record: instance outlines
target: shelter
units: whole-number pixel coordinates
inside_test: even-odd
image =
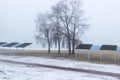
[[[120,51],[120,47],[119,47],[116,45],[101,45],[101,46],[89,44],[81,44],[77,46],[76,49],[76,50],[80,49],[79,50],[83,49],[84,50],[88,50],[88,61],[90,58],[90,51],[95,52],[93,51],[100,50],[100,58],[101,62],[103,58],[103,52],[108,50],[109,51],[114,51],[115,52],[114,57],[114,62],[116,62],[117,58],[116,52],[119,51]]]
[[[116,52],[117,48],[118,50],[117,45],[101,45],[103,46],[99,49],[102,50],[108,50],[115,51],[114,57],[114,61],[115,63],[117,59],[115,58],[117,57],[116,54]],[[102,62],[102,55],[103,53],[101,51],[101,57],[100,58]]]
[[[90,49],[92,45],[93,44],[81,44],[77,46],[76,49],[77,49],[90,50]],[[88,62],[90,58],[90,55],[89,51],[88,52]],[[78,53],[78,51],[76,52]],[[77,54],[77,55],[78,55],[79,54]]]
[[[15,47],[17,48],[15,49],[19,48],[23,48],[24,51],[24,48],[32,44],[33,43],[24,43],[22,44],[21,44]],[[25,50],[24,53],[25,55]]]

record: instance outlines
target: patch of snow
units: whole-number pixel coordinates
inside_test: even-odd
[[[43,64],[52,65],[59,66],[68,67],[77,68],[84,69],[93,70],[100,71],[109,72],[116,73],[120,73],[120,66],[107,64],[97,64],[88,62],[84,62],[72,60],[66,59],[51,59],[39,57],[32,57],[26,56],[28,57],[18,56],[8,56],[0,55],[0,59],[14,60],[17,61],[25,62],[36,63]]]
[[[59,70],[45,68],[31,67],[26,66],[22,65],[13,64],[0,62],[0,70],[1,70],[5,73],[1,73],[0,71],[0,80],[120,80],[117,78],[105,76],[96,75],[84,73],[74,72]]]

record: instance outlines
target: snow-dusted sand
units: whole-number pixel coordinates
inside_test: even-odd
[[[0,80],[119,80],[118,78],[106,76],[97,75],[84,73],[75,72],[59,70],[46,68],[42,68],[42,67],[40,68],[27,66],[21,65],[11,64],[0,62]],[[120,66],[114,65],[95,64],[87,62],[76,61],[67,59],[60,58],[58,59],[54,59],[38,57],[33,57],[25,56],[27,57],[21,56],[8,56],[0,55],[0,59],[4,59],[18,61],[25,62],[36,63],[45,64],[61,66],[66,67],[78,68],[91,70],[102,71],[107,72],[120,73]]]

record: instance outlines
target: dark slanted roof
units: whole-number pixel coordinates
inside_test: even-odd
[[[76,49],[90,49],[92,45],[93,44],[81,44],[77,46]]]
[[[7,44],[2,47],[11,47],[18,44],[18,42],[13,42],[8,44]]]
[[[21,44],[15,47],[19,47],[23,48],[28,46],[32,44],[33,43],[25,43]]]
[[[101,45],[103,46],[99,49],[102,50],[112,50],[116,51],[117,49],[117,45]]]
[[[6,42],[0,42],[0,46],[4,44],[6,44]]]

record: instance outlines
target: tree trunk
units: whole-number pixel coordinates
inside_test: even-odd
[[[60,37],[58,29],[57,28],[57,33],[58,45],[58,54],[60,54]]]
[[[75,54],[75,26],[74,28],[73,37],[72,48],[72,54]]]
[[[69,54],[71,54],[71,44],[69,39],[69,46],[68,44],[69,48]]]
[[[71,54],[71,45],[70,38],[70,34],[68,32],[68,44],[69,50],[69,54]]]
[[[51,53],[50,47],[50,43],[48,41],[48,53]]]
[[[71,44],[70,40],[71,42],[70,38],[70,34],[68,26],[68,23],[67,25],[67,31],[68,37],[67,35],[68,40],[68,44],[69,52],[69,56],[71,53]]]
[[[60,39],[58,39],[58,54],[62,53],[60,51]]]
[[[52,52],[50,50],[51,45],[50,44],[52,44],[50,42],[49,36],[48,37],[47,41],[48,41],[48,53]],[[48,34],[49,35],[49,34]]]

